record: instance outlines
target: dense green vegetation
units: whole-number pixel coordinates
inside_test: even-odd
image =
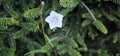
[[[37,0],[0,0],[0,56],[120,56],[120,0],[43,0],[45,1]],[[49,15],[51,11],[56,11],[56,12],[61,14],[64,15],[63,21],[62,24],[62,28],[58,28],[50,29],[49,25],[46,21],[45,23],[45,18]]]

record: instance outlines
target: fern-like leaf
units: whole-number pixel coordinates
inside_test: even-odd
[[[25,22],[21,23],[21,25],[24,29],[29,30],[35,32],[39,29],[39,24],[38,26],[37,22],[32,23],[28,22]]]
[[[102,32],[102,33],[107,34],[108,32],[107,28],[105,27],[103,23],[102,23],[98,20],[97,20],[93,22],[93,24],[96,28]]]
[[[120,0],[109,0],[116,4],[120,4]]]
[[[39,15],[39,10],[40,12],[39,8],[35,8],[25,11],[24,16],[24,17],[29,18],[33,18],[33,19],[38,17]]]
[[[18,25],[19,23],[19,21],[17,21],[13,18],[0,18],[0,30],[4,30],[8,29],[8,26],[13,25]]]
[[[24,29],[20,29],[20,30],[12,34],[13,39],[18,39],[24,36],[28,33],[30,32]]]
[[[85,27],[85,26],[90,24],[91,22],[91,20],[87,19],[82,22],[82,26]]]
[[[77,1],[79,0],[61,0],[59,1],[61,6],[69,8],[77,7],[75,6],[78,5],[79,2]]]
[[[0,25],[12,25],[20,23],[13,18],[0,18]]]

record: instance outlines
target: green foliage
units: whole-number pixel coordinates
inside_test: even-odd
[[[8,29],[8,26],[13,25],[18,25],[20,23],[13,18],[0,18],[0,30],[4,30]]]
[[[120,56],[120,18],[120,9],[119,4],[120,6],[120,0],[73,0],[43,0],[45,1],[37,0],[0,0],[0,56]],[[53,10],[63,15],[64,15],[63,21],[62,24],[62,28],[50,29],[48,23],[45,22],[45,18],[49,15],[52,10]]]
[[[22,24],[21,22],[21,27],[25,28],[23,29],[29,30],[34,32],[38,31],[39,27],[38,23],[36,22],[29,22],[31,23],[27,22],[23,22]]]
[[[0,18],[0,25],[11,25],[18,24],[18,20],[17,22],[14,18]]]
[[[3,53],[1,54],[0,55],[1,56],[15,56],[15,49],[11,48],[7,48],[6,46],[6,48],[4,47],[2,48],[0,48],[0,53]]]
[[[113,43],[115,43],[120,42],[120,33],[118,32],[116,32],[113,37]]]
[[[99,56],[110,56],[107,52],[107,50],[99,49],[98,52]]]
[[[17,39],[22,37],[26,35],[29,31],[28,31],[24,29],[21,29],[16,32],[12,34],[14,39]]]
[[[29,18],[27,19],[33,18],[33,19],[38,17],[40,12],[39,13],[40,9],[38,8],[33,8],[35,9],[30,9],[26,11],[25,10],[24,17]]]
[[[108,32],[108,31],[104,25],[98,20],[97,20],[93,22],[94,26],[99,30],[105,34],[109,33]]]
[[[112,2],[114,2],[116,4],[120,4],[120,0],[112,0]]]
[[[79,2],[79,0],[61,0],[59,1],[61,6],[69,8],[76,7]]]
[[[89,19],[84,20],[82,23],[83,28],[84,27],[90,24],[91,22],[91,20]]]

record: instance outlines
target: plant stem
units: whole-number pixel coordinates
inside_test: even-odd
[[[87,9],[94,21],[96,20],[95,16],[94,15],[91,11],[84,3],[85,2],[81,2],[82,5]]]
[[[42,13],[43,5],[42,5],[40,10],[41,14],[40,16],[41,22],[42,32],[45,38],[46,42],[48,41],[52,47],[54,47],[52,43],[49,38],[45,32],[44,27],[44,22],[42,17]]]

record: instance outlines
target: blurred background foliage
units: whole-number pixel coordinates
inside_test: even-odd
[[[40,3],[43,2],[43,1],[39,0],[0,0],[0,56],[120,56],[120,0],[44,0],[44,5]],[[49,14],[52,10],[64,15],[63,26],[62,28],[58,28],[51,30],[50,29],[48,23],[47,24],[44,20]]]

